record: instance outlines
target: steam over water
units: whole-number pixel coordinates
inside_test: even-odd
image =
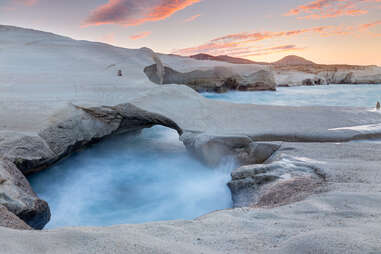
[[[40,197],[49,203],[52,213],[52,218],[46,228],[54,228],[64,226],[81,226],[88,225],[95,226],[145,222],[162,220],[183,219],[192,219],[218,209],[224,209],[232,207],[231,194],[226,184],[230,179],[230,173],[234,168],[234,163],[231,161],[216,169],[207,168],[188,154],[185,149],[183,144],[179,141],[177,132],[163,127],[156,127],[144,130],[140,136],[117,136],[72,156],[49,169],[33,175],[29,178],[33,188]]]

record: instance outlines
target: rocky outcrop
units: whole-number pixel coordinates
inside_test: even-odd
[[[169,119],[158,114],[152,113],[142,110],[135,106],[130,104],[122,104],[115,107],[94,107],[88,108],[71,105],[65,111],[58,113],[56,117],[61,120],[44,129],[36,136],[29,136],[17,133],[3,133],[0,137],[0,153],[2,158],[12,162],[21,170],[23,174],[27,174],[45,169],[60,159],[73,152],[86,146],[97,142],[103,138],[115,133],[128,132],[133,132],[159,124],[177,130],[181,135],[182,131],[178,125]]]
[[[274,206],[282,205],[301,200],[312,193],[318,187],[323,183],[324,175],[319,169],[309,164],[290,157],[285,157],[272,163],[249,165],[240,167],[232,173],[232,179],[228,185],[232,193],[233,202],[235,207]]]
[[[161,79],[158,73],[158,68],[156,64],[144,68],[144,71],[148,78],[153,82],[157,84],[184,84],[199,92],[225,92],[231,90],[253,91],[272,90],[276,90],[276,83],[273,74],[269,71],[262,70],[248,75],[242,76],[232,71],[232,69],[225,67],[215,67],[210,70],[197,70],[185,73],[178,72],[168,67],[164,67],[164,75],[163,82],[161,83]]]
[[[141,48],[141,50],[146,52],[151,55],[152,58],[155,63],[156,68],[155,71],[156,82],[154,83],[163,84],[164,84],[165,68],[159,56],[151,49],[144,47],[145,48]]]
[[[381,181],[379,172],[381,144],[364,143],[286,143],[283,150],[277,152],[270,162],[275,162],[280,154],[285,154],[318,168],[324,168],[325,176],[324,188],[328,192],[320,192],[318,186],[308,184],[303,180],[295,180],[294,188],[280,186],[277,190],[282,190],[286,192],[269,192],[255,208],[247,207],[216,211],[193,220],[168,221],[130,225],[121,225],[110,227],[84,227],[64,228],[40,232],[20,231],[0,227],[0,243],[2,253],[25,253],[36,254],[42,252],[63,254],[74,253],[101,253],[105,252],[124,253],[128,250],[133,253],[176,253],[180,252],[193,253],[280,253],[284,254],[305,253],[376,253],[381,247],[379,239],[381,218],[381,198],[380,187]],[[284,200],[288,193],[294,194],[294,190],[309,190],[311,185],[314,194],[298,202],[281,206],[268,201],[273,199]]]
[[[260,70],[260,71],[245,76],[240,80],[237,82],[239,83],[238,90],[245,91],[261,91],[270,90],[275,91],[276,89],[276,85],[275,78],[272,72],[264,70]]]
[[[303,80],[302,83],[303,86],[310,86],[323,85],[327,85],[326,80],[318,77],[316,77],[312,79],[311,78]]]
[[[360,66],[338,65],[283,65],[279,66],[274,66],[276,81],[279,86],[299,86],[304,85],[308,86],[313,85],[338,84],[381,84],[381,68],[376,66]]]
[[[204,134],[197,134],[188,132],[179,137],[186,147],[194,156],[207,165],[214,167],[224,162],[225,159],[229,158],[233,159],[239,165],[258,163],[262,163],[268,159],[279,147],[280,145],[275,143],[255,142],[250,138],[246,136],[219,136]]]
[[[28,229],[7,213],[4,208],[11,212],[31,227],[35,229],[42,229],[49,220],[50,218],[50,211],[47,203],[44,201],[38,198],[31,188],[27,180],[14,164],[6,160],[0,160],[0,206],[3,206],[2,212],[2,216],[5,216],[11,220],[9,223],[13,221],[17,227],[23,226],[22,227]]]
[[[135,106],[130,104],[122,104],[115,107],[101,107],[87,108],[74,106],[70,106],[66,111],[61,113],[61,120],[40,132],[38,136],[28,136],[15,133],[8,133],[0,138],[0,152],[1,156],[0,165],[0,205],[2,205],[34,229],[42,229],[50,218],[50,211],[47,203],[36,196],[23,174],[27,174],[44,169],[73,152],[83,148],[102,139],[110,135],[118,133],[139,131],[144,128],[148,128],[158,124],[164,126],[175,129],[181,135],[182,131],[176,123],[169,119],[158,114],[152,113],[142,110]],[[67,118],[63,117],[68,114]]]

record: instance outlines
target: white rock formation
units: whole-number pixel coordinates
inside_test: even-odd
[[[19,231],[0,227],[0,244],[2,253],[127,253],[203,253],[307,253],[370,253],[380,249],[381,198],[379,166],[381,161],[379,144],[353,143],[336,144],[332,142],[381,137],[380,113],[362,108],[308,107],[290,107],[243,105],[208,100],[188,87],[176,85],[156,85],[149,81],[142,70],[153,63],[152,54],[146,50],[131,50],[113,47],[105,44],[74,40],[47,33],[6,26],[0,26],[0,126],[0,162],[13,164],[12,173],[20,175],[19,170],[26,173],[42,169],[78,149],[115,133],[138,130],[158,124],[176,129],[188,146],[201,157],[208,153],[209,145],[214,152],[222,144],[222,152],[255,162],[275,163],[286,156],[303,160],[310,166],[324,170],[326,176],[323,184],[325,193],[319,193],[313,188],[306,191],[308,198],[298,203],[271,209],[241,208],[216,212],[191,221],[178,221],[96,228],[74,228],[35,232]],[[8,216],[15,202],[20,208],[24,189],[4,185],[15,181],[1,172],[0,186],[0,218],[5,218],[4,226],[18,224],[17,228],[28,227]],[[184,72],[223,65],[243,74],[252,72],[257,66],[243,66],[203,61],[173,56],[160,55],[163,64]],[[250,153],[257,155],[264,151],[257,141],[286,141],[310,143],[285,143],[267,160],[274,150],[256,158],[251,157]],[[268,196],[280,194],[279,190],[293,190],[300,185],[278,185],[267,189],[263,205],[269,204]],[[44,215],[30,205],[32,214]],[[121,78],[114,74],[119,68],[124,72]],[[302,200],[292,195],[291,201]]]

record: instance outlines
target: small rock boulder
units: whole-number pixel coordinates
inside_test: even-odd
[[[283,158],[282,160],[266,164],[258,164],[243,166],[232,172],[232,179],[228,184],[231,191],[234,207],[278,206],[301,200],[305,197],[310,194],[322,184],[323,180],[322,176],[318,173],[316,168],[304,162],[291,158]]]
[[[235,136],[231,135],[219,136],[204,134],[187,133],[182,135],[180,138],[185,145],[188,151],[201,161],[207,165],[213,167],[217,166],[227,158],[231,158],[235,160],[237,164],[244,165],[264,162],[281,146],[276,143],[255,142],[250,138],[246,136]]]

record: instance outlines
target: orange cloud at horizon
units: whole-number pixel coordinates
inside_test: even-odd
[[[301,5],[287,12],[284,16],[298,16],[298,19],[319,19],[332,18],[340,16],[357,16],[367,14],[369,6],[365,6],[364,4],[379,3],[381,0],[316,0],[303,5]],[[303,14],[307,15],[301,16]]]
[[[142,39],[148,36],[153,32],[149,31],[144,31],[146,32],[142,32],[138,34],[133,35],[129,37],[132,40],[137,40]]]
[[[305,47],[299,47],[295,45],[290,45],[276,46],[263,49],[260,48],[254,43],[265,40],[270,40],[276,38],[285,38],[299,35],[307,33],[314,33],[323,36],[346,35],[364,32],[377,36],[380,35],[369,30],[371,28],[381,24],[381,20],[377,20],[377,21],[369,23],[357,25],[358,26],[323,26],[301,29],[285,31],[275,32],[270,31],[249,33],[245,32],[227,35],[213,39],[206,43],[193,47],[173,50],[172,53],[183,55],[193,55],[201,53],[205,53],[215,55],[228,55],[240,57],[245,57],[263,55],[268,55],[288,51],[297,51],[305,49]]]
[[[134,0],[107,0],[109,2],[95,9],[86,20],[82,24],[83,27],[104,25],[105,24],[117,24],[125,26],[136,26],[147,22],[163,20],[171,16],[178,11],[179,11],[202,0],[142,0],[138,1]]]
[[[19,3],[29,6],[36,4],[38,1],[39,0],[12,0],[13,2],[18,3]]]
[[[201,16],[201,14],[198,14],[194,15],[184,20],[186,22],[191,22],[195,20]]]

